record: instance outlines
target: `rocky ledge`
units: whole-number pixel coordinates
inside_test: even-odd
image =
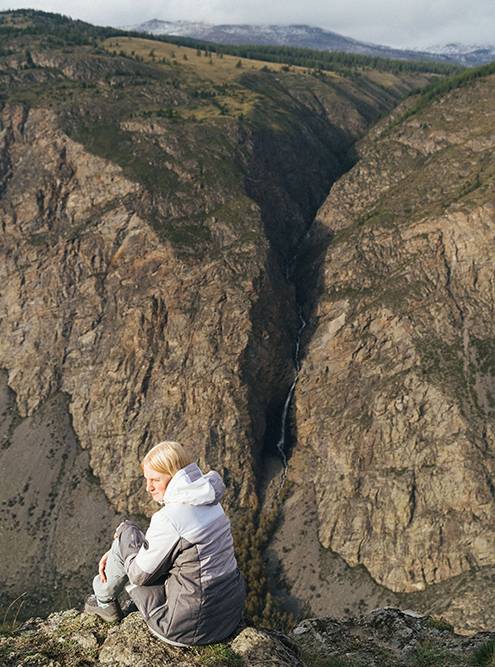
[[[118,625],[109,625],[97,618],[74,610],[53,613],[46,619],[31,619],[13,633],[0,638],[0,665],[22,667],[44,666],[48,667],[106,665],[117,667],[152,667],[160,665],[258,666],[373,667],[428,667],[466,667],[474,665],[489,667],[495,664],[495,632],[483,632],[469,637],[456,634],[446,622],[411,611],[403,611],[393,608],[380,608],[368,614],[348,619],[326,618],[309,618],[302,621],[287,634],[261,628],[245,627],[234,637],[224,643],[185,649],[170,646],[153,638],[139,613],[131,613]]]

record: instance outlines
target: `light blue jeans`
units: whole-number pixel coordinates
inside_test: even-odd
[[[116,600],[128,582],[128,578],[124,568],[124,562],[120,551],[119,540],[114,538],[108,557],[105,569],[107,579],[106,583],[102,583],[98,574],[93,580],[93,589],[98,601],[104,605]]]

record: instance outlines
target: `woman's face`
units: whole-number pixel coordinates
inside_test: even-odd
[[[149,466],[146,462],[143,467],[143,471],[146,482],[146,490],[156,502],[161,501],[169,482],[172,478],[172,476],[164,473],[158,472]]]

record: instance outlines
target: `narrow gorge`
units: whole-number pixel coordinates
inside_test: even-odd
[[[0,492],[2,604],[21,597],[23,616],[77,605],[86,591],[90,574],[121,516],[132,516],[144,525],[154,510],[144,491],[138,463],[151,444],[168,437],[194,446],[201,467],[217,469],[227,483],[226,507],[233,522],[239,562],[249,582],[248,614],[267,622],[283,612],[348,615],[391,603],[445,614],[456,627],[469,630],[493,626],[493,610],[486,600],[492,575],[493,539],[488,520],[493,505],[492,368],[490,249],[493,217],[490,125],[493,75],[472,83],[483,104],[476,110],[469,103],[470,88],[460,88],[427,103],[418,95],[399,102],[436,78],[434,72],[368,68],[322,72],[209,55],[178,45],[96,33],[74,41],[46,22],[13,33],[0,57],[0,339],[1,463],[5,479]]]

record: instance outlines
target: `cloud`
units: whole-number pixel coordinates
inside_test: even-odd
[[[109,0],[102,2],[75,0],[29,0],[29,6],[39,9],[58,12],[99,24],[121,25],[136,24],[152,18],[178,20],[203,21],[213,23],[302,23],[323,27],[362,40],[402,47],[415,45],[423,46],[454,41],[483,43],[495,43],[495,2],[491,0],[472,0],[468,3],[464,0],[415,0],[409,3],[402,0],[334,0],[330,3],[323,0],[270,0],[239,0],[235,4],[230,0],[147,0],[137,3],[126,0]],[[0,0],[0,9],[17,8],[27,4],[17,0]]]

